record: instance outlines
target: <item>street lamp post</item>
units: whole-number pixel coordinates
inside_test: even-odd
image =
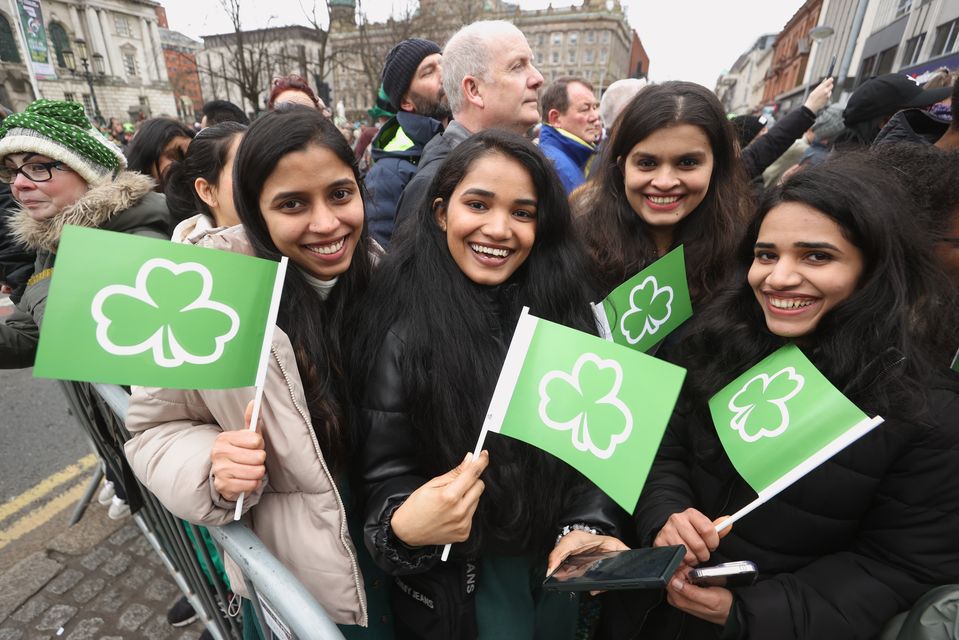
[[[99,125],[103,125],[105,121],[101,113],[96,95],[93,81],[95,76],[91,69],[91,61],[88,55],[88,51],[84,40],[77,38],[74,43],[80,58],[82,68],[82,72],[77,69],[76,61],[72,51],[66,51],[63,53],[66,65],[73,75],[79,77],[83,77],[86,81],[88,85],[94,109],[95,119]],[[103,69],[98,70],[100,75],[104,74]]]
[[[834,34],[834,29],[827,25],[819,25],[812,28],[807,34],[813,42],[820,42],[830,37]],[[810,91],[810,82],[806,82],[803,97],[803,104],[806,100]],[[809,63],[810,74],[812,73],[813,65],[813,58],[811,52],[810,55]],[[818,55],[818,46],[816,52]]]

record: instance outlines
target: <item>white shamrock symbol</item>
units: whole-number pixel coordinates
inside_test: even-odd
[[[539,415],[544,424],[555,430],[572,430],[572,443],[579,451],[589,451],[598,458],[607,459],[612,456],[617,446],[629,437],[633,424],[633,417],[628,408],[617,396],[622,383],[623,373],[620,364],[614,360],[604,360],[594,353],[585,353],[577,360],[570,375],[562,371],[551,371],[542,378],[539,387],[540,402]],[[602,448],[595,444],[589,428],[609,427],[611,413],[621,416],[622,426],[614,428],[607,447]],[[614,380],[608,389],[595,389],[598,376],[585,379],[580,378],[584,366],[590,366],[599,371],[612,371]],[[561,381],[560,389],[563,393],[551,398],[548,387],[554,381]],[[550,417],[551,409],[553,414],[559,413],[560,417],[556,420]],[[591,424],[590,413],[596,418]]]
[[[170,368],[187,363],[201,365],[213,363],[221,357],[226,344],[237,335],[241,320],[233,308],[210,299],[213,284],[211,272],[203,265],[194,262],[178,264],[158,257],[144,262],[137,274],[134,287],[119,284],[106,286],[94,296],[91,312],[97,324],[96,337],[101,347],[109,353],[120,356],[136,355],[152,350],[153,358],[158,366]],[[193,272],[200,276],[200,286],[195,298],[184,306],[176,305],[170,309],[161,306],[150,292],[148,281],[154,270],[164,270],[175,276]],[[120,305],[124,307],[123,327],[141,338],[132,340],[135,344],[117,344],[110,336],[110,328],[114,321],[105,313],[104,306],[109,301],[113,306]],[[209,329],[208,335],[200,335],[199,341],[208,347],[201,353],[192,353],[177,339],[174,325],[180,327],[189,326],[192,334],[203,334],[202,329]],[[223,324],[222,316],[226,316],[230,327],[225,331],[221,331]],[[193,336],[191,344],[197,346],[197,339]],[[195,279],[187,282],[186,286],[196,283]],[[186,291],[187,300],[191,293]]]
[[[729,400],[728,407],[734,414],[729,425],[737,431],[742,439],[747,442],[754,442],[763,437],[777,437],[786,431],[789,425],[790,418],[786,403],[801,391],[805,381],[803,376],[797,373],[793,367],[786,367],[771,376],[761,373],[747,381],[739,391]],[[776,426],[767,429],[768,424],[759,425],[759,429],[751,433],[747,426],[750,417],[759,402],[767,402],[778,410],[774,412],[770,424],[775,422]],[[790,390],[779,397],[768,398],[764,395],[766,391],[780,376],[785,376],[783,384],[793,383]],[[752,396],[743,398],[746,404],[739,405],[740,396],[745,394]],[[761,384],[761,389],[751,388],[754,382]],[[763,422],[766,416],[764,411],[759,420]]]
[[[656,277],[651,275],[646,278],[630,292],[630,308],[622,317],[620,323],[620,331],[629,344],[635,344],[641,340],[647,335],[653,335],[671,317],[671,306],[674,295],[672,287],[668,286],[659,287]],[[644,314],[636,319],[644,321],[638,335],[632,335],[627,325],[629,318],[636,314]],[[661,318],[656,318],[652,313],[653,303],[665,305],[665,315]],[[665,300],[656,301],[662,295],[667,296]],[[649,291],[645,288],[649,286]]]

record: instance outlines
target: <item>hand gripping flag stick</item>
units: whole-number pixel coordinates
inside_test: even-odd
[[[716,526],[716,532],[721,531],[768,501],[856,440],[884,422],[884,418],[878,417],[866,418],[836,438],[831,442],[802,462],[764,489],[758,492],[758,498],[750,503]]]
[[[250,424],[250,430],[255,432],[262,402],[265,379],[278,310],[280,300],[282,293],[288,261],[287,257],[282,256],[278,266],[263,339],[255,382],[255,392],[254,401]],[[242,513],[245,494],[241,494],[237,502],[234,517],[234,521],[240,520]]]

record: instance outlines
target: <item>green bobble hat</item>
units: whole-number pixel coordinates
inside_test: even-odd
[[[0,126],[0,158],[17,153],[36,153],[64,163],[89,183],[94,183],[108,176],[114,176],[128,165],[120,149],[105,138],[90,122],[80,103],[41,99],[30,104],[24,112],[13,114],[5,118]]]

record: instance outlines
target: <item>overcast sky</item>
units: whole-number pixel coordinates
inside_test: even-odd
[[[778,33],[790,18],[803,5],[803,0],[624,0],[629,22],[638,34],[650,57],[650,77],[655,81],[678,79],[694,81],[713,88],[720,73],[726,69],[764,33]],[[194,37],[230,31],[231,26],[219,0],[159,0],[166,7],[170,28]],[[300,0],[242,0],[241,15],[244,28],[306,23]],[[386,19],[392,6],[401,6],[405,0],[367,0],[363,3],[374,20]],[[549,0],[519,0],[523,9],[545,8]],[[553,0],[554,6],[581,4],[581,1]],[[312,0],[302,0],[302,6],[312,7]]]

